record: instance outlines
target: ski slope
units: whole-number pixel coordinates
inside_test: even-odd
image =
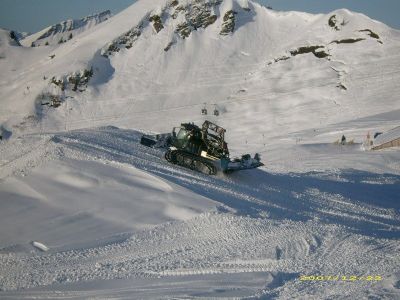
[[[164,161],[162,151],[149,149],[139,144],[138,132],[109,127],[49,135],[30,137],[36,146],[32,154],[17,141],[3,146],[16,156],[6,166],[14,175],[2,174],[3,180],[0,186],[2,205],[1,226],[5,229],[12,225],[2,239],[1,262],[3,268],[1,282],[4,297],[18,298],[33,295],[43,297],[86,297],[93,296],[130,298],[133,294],[140,298],[157,298],[163,295],[148,289],[155,284],[160,286],[160,292],[168,287],[168,297],[232,295],[253,296],[257,295],[301,298],[314,293],[316,298],[356,295],[362,297],[372,294],[395,298],[398,261],[399,206],[393,202],[398,191],[400,176],[350,169],[300,173],[270,173],[265,170],[245,171],[227,176],[211,177],[171,165]],[[381,282],[301,282],[298,277],[302,274],[363,276],[378,275],[385,279]],[[361,149],[341,151],[339,159],[367,166],[369,159],[360,156]],[[303,146],[301,156],[305,165],[318,153],[318,149]],[[26,241],[41,240],[50,250],[44,254],[33,250]],[[323,152],[335,160],[338,150],[333,148]],[[288,152],[283,153],[285,159],[299,160]],[[248,278],[255,278],[257,284],[246,285]],[[397,152],[392,162],[386,160],[387,166],[399,160]],[[210,285],[211,278],[225,278]],[[202,288],[191,288],[192,280]]]
[[[400,181],[400,153],[397,148],[380,151],[365,151],[361,146],[366,134],[391,130],[399,125],[400,33],[361,14],[343,9],[324,15],[269,10],[251,1],[184,1],[140,0],[119,14],[81,33],[69,42],[46,47],[26,48],[13,43],[6,30],[0,31],[0,132],[3,137],[0,146],[0,298],[11,299],[120,298],[124,299],[207,298],[320,299],[373,298],[397,299],[400,294],[400,209],[398,200]],[[206,118],[227,129],[226,139],[232,156],[259,152],[265,167],[226,175],[208,176],[166,163],[162,150],[143,147],[139,142],[142,132],[164,133],[183,122],[194,122],[199,126]],[[345,146],[334,144],[343,134],[355,143]],[[231,10],[235,11],[233,32],[224,16]],[[47,103],[52,96],[60,99],[60,106],[53,107]],[[325,280],[300,280],[304,276],[326,276]],[[86,82],[85,70],[94,72]],[[205,105],[209,115],[200,115]],[[214,108],[220,112],[219,116],[212,115]]]

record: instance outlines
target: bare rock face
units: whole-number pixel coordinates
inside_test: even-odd
[[[219,10],[222,0],[211,0],[207,1],[197,0],[181,3],[177,0],[172,0],[166,6],[155,12],[143,18],[140,24],[108,44],[102,49],[101,54],[105,57],[111,56],[123,49],[130,49],[139,38],[144,31],[150,26],[155,34],[159,34],[165,27],[169,26],[176,35],[163,49],[165,52],[169,51],[174,44],[176,44],[177,39],[185,39],[189,37],[193,31],[206,28],[215,23],[221,17],[221,24],[220,35],[228,35],[234,32],[236,23],[235,19],[238,12],[230,10],[220,16]],[[246,6],[242,10],[247,13],[251,10]]]
[[[149,20],[152,24],[154,29],[157,33],[161,31],[164,27],[162,23],[161,17],[158,15],[152,15],[149,19]]]
[[[102,49],[101,54],[102,56],[107,57],[108,57],[120,51],[120,49],[124,48],[129,49],[133,46],[134,42],[138,39],[141,34],[142,25],[140,25],[133,28],[110,43],[104,48]]]
[[[227,35],[234,32],[235,26],[235,16],[237,13],[236,11],[230,10],[226,12],[223,18],[223,22],[221,31],[220,32],[221,35]]]
[[[181,6],[177,7],[172,15],[173,18],[177,18],[180,13],[184,13],[185,18],[185,22],[177,25],[176,31],[182,39],[188,37],[193,30],[197,30],[199,28],[206,28],[211,25],[216,21],[218,17],[212,13],[213,8],[215,8],[220,5],[222,1],[218,1],[208,2],[204,3],[199,1],[192,4],[185,7]]]

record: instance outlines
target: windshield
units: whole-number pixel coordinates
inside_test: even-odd
[[[182,128],[180,128],[179,133],[178,131],[177,138],[178,140],[182,140],[186,139],[187,135],[188,135],[188,131],[186,129]]]
[[[173,143],[175,147],[179,148],[183,148],[185,145],[186,144],[189,132],[186,129],[182,128],[176,128],[177,130],[179,129],[179,131],[176,136],[174,143]],[[175,129],[174,127],[174,131],[175,133]]]

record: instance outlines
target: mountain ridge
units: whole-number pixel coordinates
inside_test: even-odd
[[[36,33],[31,34],[20,39],[22,45],[29,47],[33,47],[44,46],[59,44],[66,42],[74,36],[78,35],[84,31],[101,23],[107,20],[112,16],[110,9],[102,12],[84,17],[80,19],[70,19],[50,26],[43,29]]]

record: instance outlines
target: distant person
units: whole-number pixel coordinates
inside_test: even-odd
[[[342,134],[341,143],[342,145],[346,144],[346,137],[343,135]]]

